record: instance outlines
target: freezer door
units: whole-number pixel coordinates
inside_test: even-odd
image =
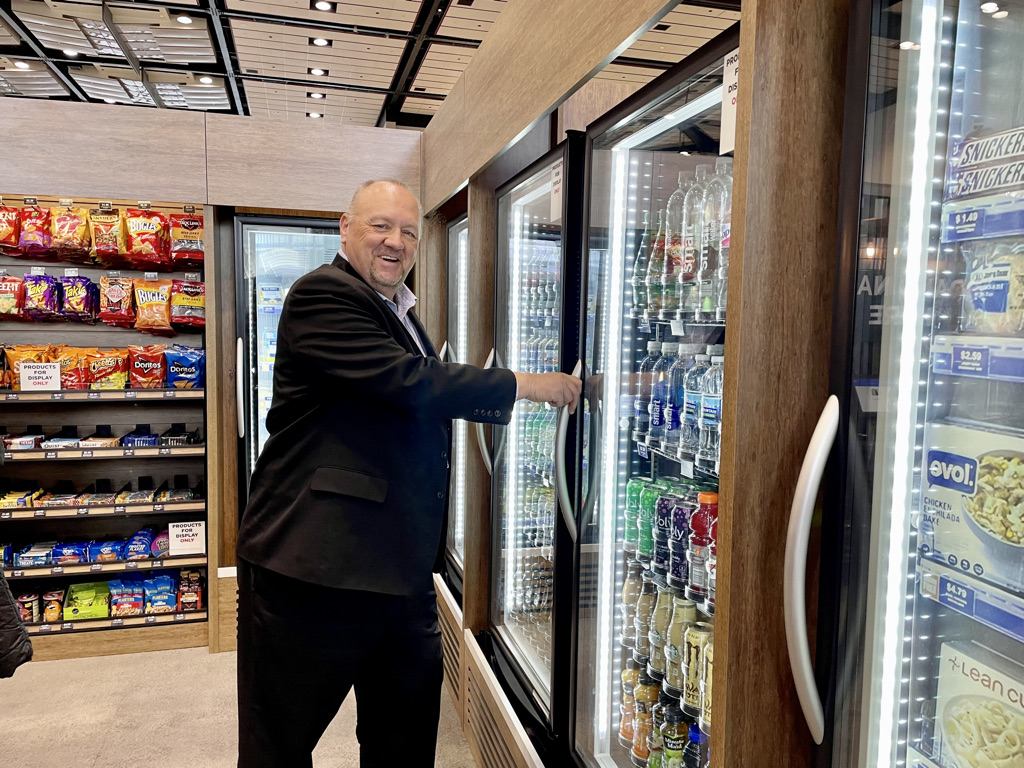
[[[926,0],[874,4],[859,216],[854,234],[860,271],[846,301],[853,317],[848,357],[850,403],[846,493],[848,527],[864,537],[848,542],[843,586],[842,641],[835,681],[833,763],[842,766],[906,766],[953,768],[1024,765],[1024,181],[1024,56],[1024,3]]]
[[[303,275],[324,264],[330,264],[340,249],[340,237],[337,227],[327,220],[305,220],[238,216],[235,221],[236,265],[239,282],[236,291],[241,362],[244,370],[239,407],[244,409],[244,421],[240,421],[240,436],[244,445],[244,465],[246,482],[251,475],[258,457],[269,435],[264,424],[273,396],[273,375],[278,325],[285,297],[292,284]]]
[[[447,361],[464,364],[468,362],[463,356],[467,348],[469,320],[468,315],[469,226],[468,217],[449,225],[447,242],[448,256]],[[450,500],[447,539],[447,555],[461,579],[463,571],[465,548],[467,453],[468,447],[468,424],[463,420],[455,420],[453,424],[453,435]]]

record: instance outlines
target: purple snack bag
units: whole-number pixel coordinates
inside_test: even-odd
[[[94,293],[95,285],[88,277],[71,276],[65,276],[60,278],[62,289],[62,304],[61,313],[64,318],[79,322],[93,322],[95,313],[95,306]]]
[[[60,317],[61,284],[56,278],[48,275],[30,275],[24,277],[25,302],[23,313],[32,320],[52,320]]]

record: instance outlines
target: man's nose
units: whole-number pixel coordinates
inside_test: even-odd
[[[394,250],[399,251],[403,250],[404,244],[402,240],[401,231],[398,229],[390,229],[385,240],[385,245]]]

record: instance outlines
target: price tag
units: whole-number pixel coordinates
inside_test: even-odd
[[[52,632],[52,625],[47,624],[43,624],[38,628],[39,633],[48,633]]]
[[[670,324],[671,330],[672,335],[681,336],[685,335],[686,330],[684,321],[679,320],[672,320]]]
[[[51,575],[59,575],[64,573],[64,568],[61,566],[53,566],[51,569]]]
[[[87,393],[87,400],[100,400],[100,392],[95,391],[91,391]]]
[[[150,281],[157,280],[158,276],[157,272],[145,272],[144,275],[145,280]]]
[[[124,448],[123,451],[123,456],[128,457],[134,456],[135,452],[133,448]]]
[[[137,570],[139,565],[138,561],[133,560],[126,562],[125,567],[126,570]]]
[[[164,391],[163,396],[165,398],[174,398],[176,395],[177,390],[173,390],[169,389],[169,390]]]
[[[64,393],[58,393],[52,393],[51,396],[51,400],[63,400],[64,398]]]
[[[161,447],[158,451],[158,455],[164,456],[172,454],[171,453],[171,449],[167,447]]]
[[[152,206],[151,201],[138,201],[137,207],[142,210],[150,210]]]
[[[34,518],[35,517],[46,517],[46,510],[44,509],[35,509],[33,513]]]
[[[693,461],[681,460],[680,463],[683,476],[692,479],[694,476],[694,466]]]
[[[30,275],[37,276],[45,275],[45,267],[33,266],[30,271]]]
[[[125,505],[115,505],[114,510],[115,514],[124,514],[127,510]]]
[[[90,568],[90,572],[101,572],[103,568],[102,564],[98,563],[94,563],[96,564],[91,564]]]
[[[22,200],[24,200],[24,205],[29,206],[38,206],[38,197],[26,197]]]
[[[14,570],[12,573],[12,578],[19,578],[24,577],[24,570],[18,569],[20,570]]]
[[[98,205],[100,211],[109,211],[113,210],[113,206],[111,201],[100,201]]]
[[[69,198],[60,198],[58,203],[59,207],[72,208],[74,203],[73,199]]]
[[[57,458],[59,452],[55,451],[45,451],[45,458],[48,459],[53,459]]]
[[[163,561],[161,560],[155,560],[152,562],[152,566],[154,569],[163,567]]]
[[[145,616],[145,623],[148,624],[152,624],[156,623],[157,618],[155,615]]]
[[[94,450],[83,450],[81,456],[83,458],[93,458],[94,454]]]
[[[70,631],[75,629],[74,624],[71,622],[66,622],[61,625],[61,631]]]
[[[125,390],[124,395],[125,399],[136,399],[137,392],[133,390]]]
[[[153,504],[153,511],[158,512],[164,511],[165,507],[166,506],[162,503],[157,503]]]
[[[197,281],[201,280],[199,272],[186,272],[185,275],[185,279],[189,281]]]
[[[79,268],[68,268],[64,270],[64,276],[69,277],[75,277],[79,276]]]
[[[184,205],[183,210],[185,214],[195,214],[196,210],[196,205]]]
[[[638,441],[637,446],[638,452],[641,458],[646,459],[650,459],[650,453],[647,444]]]
[[[645,317],[641,317],[639,321],[638,328],[640,332],[645,333],[650,333],[651,328],[649,319]]]
[[[13,456],[12,452],[4,451],[4,456],[5,460],[12,460]]]
[[[0,511],[0,519],[11,519],[12,515],[10,511]]]
[[[174,621],[184,621],[186,617],[184,613],[179,613],[174,615]]]
[[[112,270],[107,272],[107,276],[110,278],[120,278],[121,274],[122,273],[118,270]]]
[[[19,394],[17,393],[8,393],[5,398],[6,400],[11,401],[15,401],[19,399]]]
[[[76,509],[76,514],[80,516],[88,515],[90,510],[86,507],[80,507]]]
[[[123,618],[115,618],[110,621],[110,627],[120,627],[124,625],[124,621]]]

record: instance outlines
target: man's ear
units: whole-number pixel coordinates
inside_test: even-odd
[[[343,242],[347,239],[347,233],[350,221],[347,213],[343,213],[339,220],[339,229],[341,238]]]

